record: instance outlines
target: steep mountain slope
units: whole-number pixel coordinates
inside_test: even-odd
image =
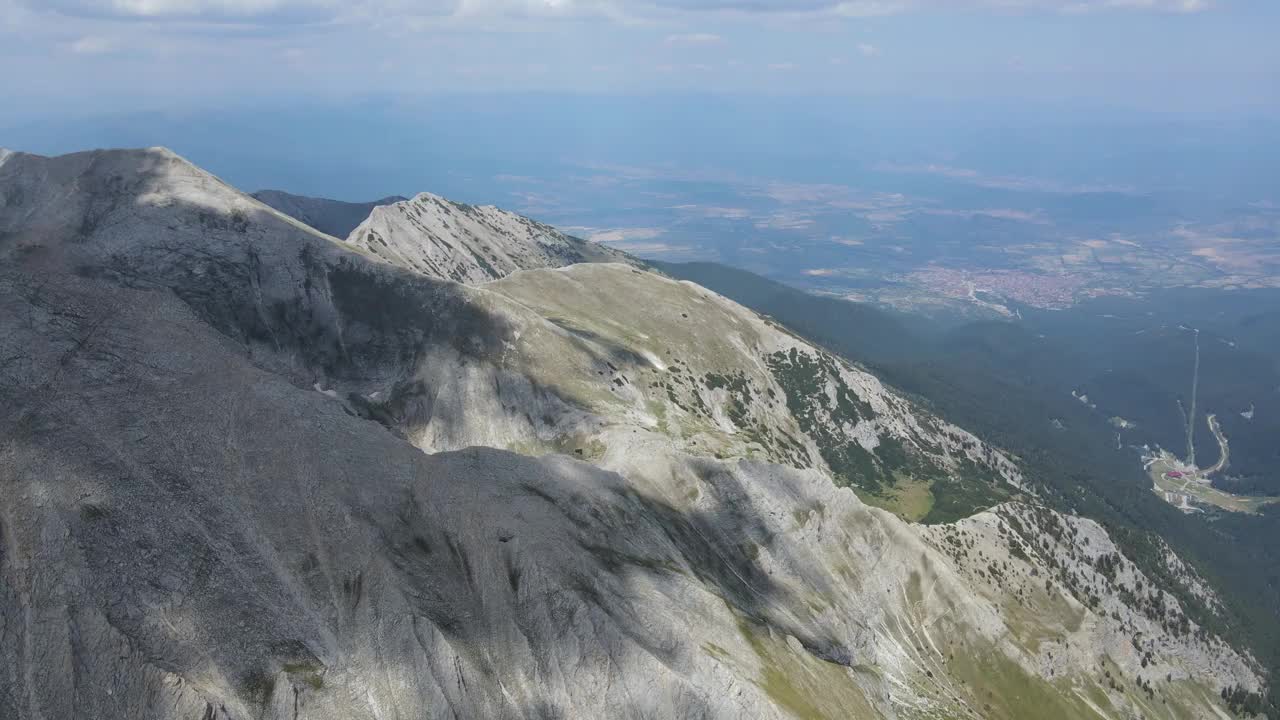
[[[797,467],[817,467],[872,501],[891,495],[899,480],[948,486],[964,485],[972,498],[987,507],[1023,487],[1023,478],[1014,463],[967,432],[930,415],[882,385],[874,376],[840,361],[701,287],[614,265],[589,264],[557,270],[520,272],[487,287],[520,302],[610,359],[604,367],[581,367],[569,377],[603,377],[609,389],[608,403],[594,403],[585,395],[580,406],[599,409],[607,424],[601,431],[578,431],[599,440],[606,450],[620,443],[619,457],[637,457],[629,445],[652,432],[683,450],[721,457],[748,456]],[[885,503],[916,518],[931,513],[927,497],[912,508]]]
[[[0,717],[298,718],[547,717],[1215,717],[1222,686],[1259,687],[1251,662],[1186,620],[1175,600],[1124,560],[1094,524],[1012,502],[953,525],[924,528],[863,504],[844,485],[873,476],[829,461],[862,446],[879,468],[878,448],[897,442],[911,461],[960,475],[980,467],[1006,487],[1022,481],[1009,460],[962,431],[926,415],[877,382],[707,291],[618,264],[529,271],[477,288],[413,274],[318,233],[243,195],[164,150],[5,157],[0,164],[0,472],[7,501],[0,506]],[[1175,581],[1212,594],[1184,567]]]
[[[1218,387],[1232,421],[1265,430],[1265,401],[1259,401],[1253,419],[1233,411],[1274,390],[1257,387],[1269,375],[1252,360],[1274,345],[1263,331],[1244,328],[1245,308],[1268,308],[1269,295],[1250,291],[1164,291],[1143,299],[1121,298],[1097,299],[1069,312],[1024,309],[1019,323],[977,322],[942,332],[917,334],[917,349],[894,341],[894,333],[880,332],[884,324],[864,320],[889,317],[840,299],[807,295],[747,272],[704,263],[658,265],[666,273],[698,282],[786,324],[806,338],[848,358],[870,363],[881,378],[922,398],[947,417],[1021,457],[1025,474],[1036,479],[1046,504],[1080,513],[1106,525],[1127,553],[1152,574],[1161,575],[1155,543],[1168,543],[1187,561],[1210,573],[1226,604],[1225,612],[1211,614],[1198,608],[1194,597],[1183,597],[1190,614],[1255,653],[1274,677],[1280,668],[1280,514],[1273,511],[1259,515],[1222,514],[1210,520],[1183,515],[1151,491],[1152,481],[1133,446],[1154,441],[1147,435],[1156,426],[1131,409],[1114,407],[1122,398],[1150,391],[1161,377],[1175,380],[1169,385],[1189,393],[1194,353],[1192,333],[1176,329],[1179,323],[1201,328],[1207,369],[1214,357],[1219,368],[1229,368]],[[1146,407],[1179,420],[1177,393],[1149,392]],[[1237,702],[1280,717],[1280,688],[1273,686],[1268,697]],[[1182,337],[1171,347],[1147,346],[1161,324]],[[1249,435],[1231,434],[1224,420],[1223,427],[1231,443],[1234,476],[1236,449],[1249,444]],[[1118,415],[1140,425],[1120,430],[1109,419]],[[1108,378],[1109,389],[1081,381],[1081,377]],[[1177,426],[1173,445],[1185,448],[1185,427]],[[1160,373],[1172,359],[1183,363],[1184,371]],[[1070,395],[1071,389],[1087,390],[1089,405]],[[1211,332],[1231,339],[1238,347],[1210,339]],[[1206,403],[1208,382],[1201,380],[1201,403]],[[1275,432],[1266,436],[1273,453]],[[1242,396],[1237,390],[1251,385],[1255,388]]]
[[[366,220],[375,208],[408,200],[404,197],[392,196],[369,202],[358,203],[296,195],[277,190],[262,190],[251,194],[255,199],[326,234],[339,238],[345,238],[359,225]]]
[[[349,234],[348,241],[394,264],[434,277],[472,284],[493,280],[523,269],[558,267],[585,262],[634,262],[626,254],[564,234],[553,228],[491,206],[473,206],[453,202],[429,193],[422,193],[410,200],[374,209],[367,219]]]
[[[923,318],[898,313],[866,303],[853,303],[840,298],[813,294],[741,269],[712,262],[690,262],[686,263],[652,262],[653,266],[672,277],[696,283],[758,312],[767,314],[810,338],[821,338],[824,343],[841,338],[855,345],[860,362],[872,363],[919,356],[930,351],[927,338],[937,329]]]

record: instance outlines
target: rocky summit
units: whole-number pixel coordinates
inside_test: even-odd
[[[1222,688],[1259,689],[1266,680],[1253,658],[1189,619],[1178,597],[1222,608],[1211,586],[1165,546],[1158,578],[1142,571],[1096,523],[1041,506],[1037,481],[1011,456],[781,326],[699,286],[670,279],[631,258],[506,212],[452,203],[429,194],[377,208],[344,240],[253,198],[163,149],[86,152],[51,158],[0,150],[0,716],[25,720],[64,718],[403,720],[427,718],[1226,718]],[[949,522],[914,523],[876,504],[893,478],[909,477],[987,500]]]
[[[389,262],[423,274],[469,284],[476,284],[500,278],[518,270],[561,267],[584,262],[636,262],[620,251],[563,234],[551,227],[492,206],[475,206],[453,202],[429,193],[423,193],[410,200],[373,208],[367,219],[350,232],[347,241]]]

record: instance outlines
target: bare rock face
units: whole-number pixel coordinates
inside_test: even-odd
[[[252,194],[253,198],[328,235],[338,238],[346,238],[356,226],[364,222],[375,208],[408,200],[399,196],[392,196],[369,202],[349,202],[296,195],[278,190],[262,190]]]
[[[627,254],[564,234],[554,228],[491,206],[474,206],[453,202],[429,193],[422,193],[410,200],[372,209],[370,216],[348,235],[349,242],[391,263],[428,276],[470,284],[477,284],[500,278],[519,270],[560,267],[585,262],[635,262]]]
[[[1249,659],[1187,621],[1176,600],[1124,558],[1097,524],[1034,507],[1034,485],[1008,456],[919,409],[861,369],[846,365],[711,292],[621,264],[526,271],[478,288],[438,279],[325,235],[238,192],[165,150],[83,153],[55,158],[0,153],[0,718],[370,718],[1083,718],[1220,716],[1219,688],[1261,684]],[[966,479],[971,472],[1021,498],[951,525],[923,527],[863,504],[853,491],[879,473],[908,467]],[[1188,589],[1212,601],[1212,590],[1171,555]]]

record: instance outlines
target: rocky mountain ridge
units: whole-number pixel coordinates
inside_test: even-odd
[[[400,196],[390,196],[370,202],[348,202],[297,195],[277,190],[261,190],[251,194],[253,198],[326,234],[339,238],[345,238],[378,207],[409,200]]]
[[[527,270],[477,288],[431,277],[285,217],[164,150],[81,153],[57,158],[0,155],[0,386],[0,458],[8,501],[0,509],[1,715],[8,717],[409,718],[432,717],[1027,717],[1222,716],[1218,689],[1262,682],[1250,660],[1187,622],[1172,598],[1115,554],[1098,526],[1023,503],[1007,503],[954,524],[921,527],[864,504],[848,489],[894,472],[927,472],[979,480],[1034,502],[1014,460],[921,410],[874,379],[715,294],[622,264]]]
[[[450,201],[430,193],[421,193],[410,200],[374,208],[367,218],[346,237],[347,241],[391,263],[434,277],[472,284],[498,279],[518,270],[559,267],[586,262],[636,262],[624,253],[567,235],[551,227],[492,206],[474,206]]]

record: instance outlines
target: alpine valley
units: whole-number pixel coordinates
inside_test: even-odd
[[[1124,529],[1089,508],[1091,488],[1064,495],[1023,447],[999,447],[948,419],[919,387],[907,395],[859,364],[744,306],[629,255],[496,208],[458,204],[428,193],[358,205],[270,192],[247,195],[163,148],[43,156],[0,151],[0,717],[244,720],[416,720],[424,718],[1186,718],[1225,718],[1268,692],[1270,666],[1242,636],[1235,601],[1197,564],[1152,530]]]

